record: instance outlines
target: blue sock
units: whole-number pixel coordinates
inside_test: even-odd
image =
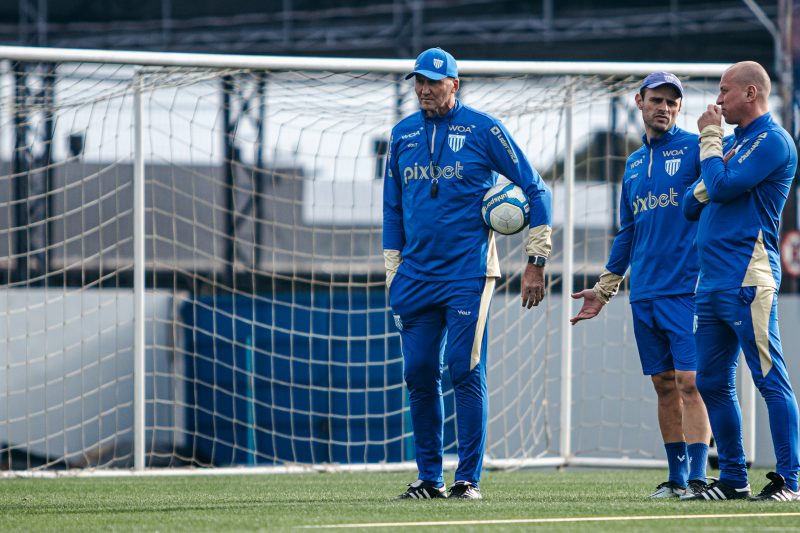
[[[689,467],[689,463],[686,442],[664,443],[669,467],[669,480],[677,484],[682,487],[686,487],[688,479]]]
[[[693,443],[688,445],[687,449],[689,464],[689,471],[688,480],[706,480],[706,469],[708,454],[708,444],[700,442],[702,443]]]

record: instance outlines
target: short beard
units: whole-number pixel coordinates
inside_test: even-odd
[[[653,124],[649,124],[650,129],[661,134],[663,134],[667,132],[671,127],[671,125],[667,125],[663,126],[659,123],[655,123]]]

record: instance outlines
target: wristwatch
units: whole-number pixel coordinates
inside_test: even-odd
[[[528,259],[528,263],[532,264],[538,267],[544,267],[547,261],[547,258],[543,256],[529,256]]]

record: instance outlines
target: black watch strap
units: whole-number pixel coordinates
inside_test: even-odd
[[[547,261],[547,258],[543,256],[529,256],[528,259],[528,263],[532,264],[539,267],[544,267]]]

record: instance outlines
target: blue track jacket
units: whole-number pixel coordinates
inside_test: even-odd
[[[699,219],[697,242],[701,268],[697,292],[709,292],[748,286],[762,286],[779,287],[781,275],[779,251],[779,228],[780,216],[791,187],[797,165],[797,151],[791,136],[766,113],[743,128],[735,128],[734,134],[723,139],[723,154],[735,151],[726,164],[719,155],[703,158],[701,178],[685,192],[684,213],[690,219]]]
[[[606,269],[622,277],[630,264],[630,301],[638,301],[673,295],[694,293],[698,270],[697,254],[694,242],[697,225],[681,217],[680,205],[685,189],[696,180],[700,172],[698,136],[674,126],[661,137],[650,142],[643,136],[644,145],[627,158],[620,199],[620,226],[614,241]]]
[[[421,280],[451,280],[500,275],[493,232],[484,224],[481,213],[482,199],[487,190],[495,184],[499,172],[524,190],[530,201],[530,228],[546,227],[549,241],[552,193],[498,119],[458,102],[445,116],[426,117],[422,110],[410,115],[397,124],[392,131],[384,184],[383,250],[400,250],[402,260],[397,273]],[[438,191],[434,197],[431,190],[435,181]]]

